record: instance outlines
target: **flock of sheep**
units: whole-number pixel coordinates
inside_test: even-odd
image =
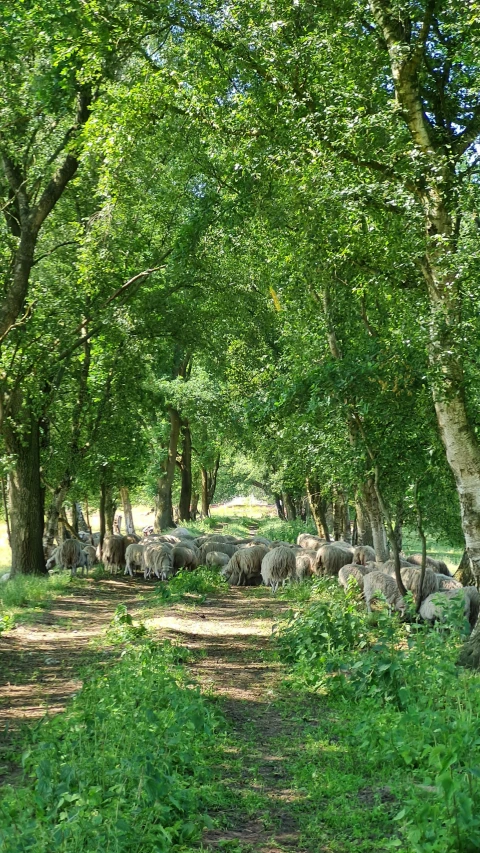
[[[222,567],[222,574],[230,585],[241,586],[265,584],[275,590],[287,581],[302,580],[312,575],[338,577],[339,582],[345,589],[350,578],[354,578],[363,592],[368,611],[378,595],[384,596],[390,607],[404,613],[406,603],[397,586],[393,559],[383,563],[376,562],[373,548],[366,546],[354,546],[342,541],[330,543],[315,535],[300,534],[295,544],[255,536],[244,539],[231,535],[213,534],[197,536],[186,528],[179,527],[169,534],[146,533],[142,539],[135,535],[108,535],[100,547],[99,534],[80,534],[84,541],[68,539],[58,547],[47,564],[48,569],[55,565],[71,569],[75,575],[77,568],[89,568],[98,560],[113,572],[121,570],[132,577],[139,570],[146,579],[155,577],[166,582],[181,569],[192,571],[201,565]],[[420,616],[429,623],[442,618],[443,605],[451,598],[463,597],[465,615],[473,629],[480,609],[480,597],[476,587],[464,587],[452,577],[444,562],[428,557],[421,593]],[[404,586],[418,600],[420,580],[421,555],[415,554],[401,560],[401,575]]]

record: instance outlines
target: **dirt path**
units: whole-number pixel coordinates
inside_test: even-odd
[[[16,732],[25,722],[33,722],[48,713],[56,713],[63,710],[67,701],[81,686],[80,674],[84,665],[97,662],[100,666],[119,654],[118,648],[106,647],[104,643],[96,648],[91,642],[102,638],[118,604],[125,603],[132,613],[142,604],[138,596],[151,588],[139,580],[130,581],[119,578],[110,578],[99,581],[89,580],[81,587],[72,586],[68,594],[55,599],[46,610],[39,612],[34,624],[22,625],[0,636],[0,783],[14,779],[19,769],[8,759]]]
[[[301,814],[309,807],[302,792],[293,788],[288,765],[302,738],[317,723],[305,698],[290,696],[280,689],[282,667],[273,659],[271,638],[272,626],[288,605],[274,598],[267,589],[231,589],[226,596],[209,601],[195,611],[169,611],[149,621],[151,626],[196,652],[196,662],[190,667],[194,678],[218,703],[227,720],[229,734],[219,770],[221,780],[230,794],[231,803],[219,805],[216,816],[222,827],[205,833],[203,844],[207,849],[275,853],[290,850],[301,851],[309,849],[300,832]],[[291,740],[295,729],[295,745]]]

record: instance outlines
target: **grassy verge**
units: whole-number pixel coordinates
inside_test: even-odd
[[[117,664],[101,674],[92,670],[85,679],[84,686],[65,712],[32,728],[23,752],[24,780],[20,786],[4,788],[0,799],[0,850],[4,853],[51,853],[102,852],[106,850],[151,853],[162,851],[182,851],[199,838],[203,827],[211,823],[206,815],[203,788],[208,782],[210,772],[207,760],[219,719],[189,682],[181,662],[189,653],[168,643],[155,643],[119,611],[110,629],[109,642],[116,637],[124,646],[123,656]]]
[[[64,594],[71,584],[83,584],[82,579],[72,579],[70,572],[61,572],[51,576],[19,575],[4,583],[0,583],[0,631],[12,628],[17,623],[27,623],[34,622],[38,613],[48,607],[55,598]]]
[[[332,742],[326,743],[324,726],[310,738],[291,766],[298,786],[305,788],[312,802],[325,803],[321,813],[314,809],[305,829],[320,845],[337,827],[341,837],[328,850],[368,850],[360,839],[361,813],[367,817],[371,850],[401,850],[409,853],[472,853],[480,848],[480,743],[478,739],[477,710],[480,697],[480,676],[458,668],[455,663],[465,630],[463,617],[453,605],[446,623],[437,629],[401,624],[382,611],[369,618],[352,589],[346,596],[335,584],[321,581],[310,585],[310,593],[301,586],[284,592],[296,606],[276,632],[279,655],[289,668],[289,687],[317,697],[334,733]],[[392,821],[389,835],[381,839],[381,828],[388,811]],[[369,809],[358,809],[360,784],[366,793]],[[344,848],[346,833],[352,847]]]
[[[167,583],[157,583],[153,589],[149,600],[154,603],[168,606],[180,602],[195,606],[204,602],[208,596],[226,592],[229,588],[227,582],[222,578],[220,568],[200,566],[195,572],[180,571]]]

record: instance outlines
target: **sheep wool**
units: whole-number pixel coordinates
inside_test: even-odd
[[[337,576],[341,567],[352,562],[353,549],[347,550],[335,543],[323,545],[317,552],[317,556],[314,570],[316,575],[325,576]]]
[[[426,560],[426,566],[430,568],[438,574],[442,574],[449,577],[452,576],[445,562],[440,560],[437,560],[427,555]],[[422,555],[417,553],[409,555],[406,559],[410,563],[416,565],[421,566],[422,562]]]
[[[338,580],[340,585],[346,589],[349,578],[352,577],[356,580],[360,588],[363,590],[364,586],[364,576],[370,572],[364,567],[358,564],[348,564],[341,567],[338,574]]]
[[[390,607],[404,613],[405,607],[405,602],[400,592],[394,579],[383,572],[375,571],[366,574],[363,579],[364,583],[364,595],[368,612],[371,612],[371,603],[381,594],[385,597]]]
[[[367,562],[375,562],[376,558],[375,550],[371,547],[367,545],[359,545],[354,548],[353,559],[352,563],[365,566]]]
[[[296,561],[295,554],[291,548],[282,545],[269,551],[264,557],[261,563],[261,573],[263,582],[265,586],[271,586],[274,593],[280,584],[284,584],[286,580],[294,578],[296,573]]]
[[[242,548],[234,553],[222,573],[230,585],[244,586],[251,585],[258,585],[262,582],[261,571],[261,563],[268,550],[265,545],[260,544],[247,548]]]

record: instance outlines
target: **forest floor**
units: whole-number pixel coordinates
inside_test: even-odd
[[[22,726],[30,726],[46,714],[59,713],[81,686],[85,665],[102,667],[121,656],[121,647],[109,645],[105,633],[118,604],[125,604],[134,619],[142,619],[158,639],[170,639],[192,650],[191,675],[225,718],[227,733],[219,738],[217,754],[212,755],[215,797],[210,812],[214,828],[205,832],[202,849],[235,853],[280,853],[284,851],[382,851],[387,825],[398,809],[384,780],[367,781],[342,739],[341,722],[333,716],[322,698],[285,688],[283,667],[275,658],[271,629],[290,606],[263,588],[233,589],[196,604],[185,601],[171,605],[158,604],[149,583],[117,577],[70,584],[66,593],[50,603],[34,624],[22,625],[0,636],[0,781],[13,784],[22,771],[9,758]]]

